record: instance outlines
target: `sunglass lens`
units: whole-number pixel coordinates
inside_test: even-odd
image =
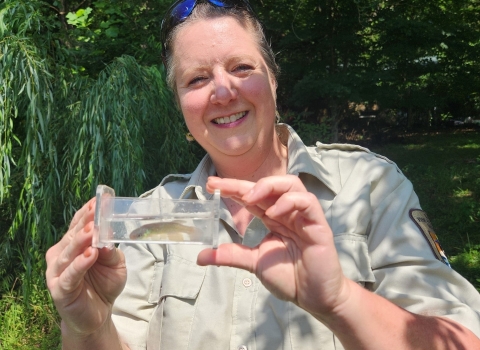
[[[244,0],[208,0],[209,2],[218,7],[222,7],[229,8],[237,6],[243,8],[248,7],[246,8],[250,8],[248,1]]]
[[[192,12],[198,0],[181,0],[173,4],[167,12],[167,14],[162,21],[161,28],[161,38],[163,45],[163,51],[162,55],[164,55],[166,50],[167,50],[165,41],[169,32],[177,25],[181,22],[185,20]],[[245,8],[253,14],[253,12],[249,4],[248,0],[208,0],[208,2],[218,7],[228,8],[237,7],[241,8]]]
[[[186,0],[181,2],[172,10],[171,15],[172,19],[175,19],[175,21],[182,21],[191,14],[196,2],[196,0]]]
[[[232,5],[228,4],[231,2],[229,1],[222,1],[214,0],[210,0],[208,1],[218,7],[231,7]]]

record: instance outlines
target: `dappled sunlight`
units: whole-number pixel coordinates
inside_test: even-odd
[[[480,285],[479,287],[480,277],[480,246],[478,245],[473,246],[467,245],[462,253],[454,256],[450,256],[449,259],[453,269],[472,282],[477,282],[473,284],[479,292],[480,290]]]
[[[480,149],[480,144],[472,143],[471,143],[464,145],[460,145],[455,148],[462,149]]]
[[[477,247],[467,247],[466,251],[450,259],[451,263],[456,264],[461,264],[465,266],[470,268],[478,266],[480,262],[480,250],[479,252],[480,246],[475,246]]]
[[[471,197],[473,196],[473,192],[467,189],[463,190],[464,189],[456,189],[458,190],[454,190],[453,197],[460,198]]]
[[[404,146],[404,149],[407,150],[420,150],[426,147],[426,145],[424,144],[411,144]]]

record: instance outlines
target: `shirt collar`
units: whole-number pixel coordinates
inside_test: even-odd
[[[282,129],[286,130],[289,134],[288,141],[288,162],[287,173],[298,176],[299,174],[304,173],[312,175],[327,186],[333,193],[337,194],[338,192],[334,183],[331,179],[332,175],[322,161],[321,156],[317,151],[315,147],[306,147],[305,145],[293,128],[285,124],[281,124],[277,126],[282,133]]]
[[[210,157],[207,153],[192,174],[189,181],[180,198],[194,198],[204,200],[210,200],[213,198],[213,194],[210,194],[206,189],[206,183],[209,176],[216,176],[216,170]]]
[[[310,174],[326,185],[332,191],[336,194],[338,193],[334,184],[331,179],[331,174],[321,160],[320,154],[316,151],[315,147],[306,147],[305,145],[293,128],[286,124],[280,124],[276,126],[278,134],[288,137],[288,160],[287,173],[297,176],[302,173]],[[188,184],[182,194],[181,198],[211,199],[214,196],[206,191],[206,183],[209,176],[216,176],[216,170],[208,153],[201,161],[191,176]]]

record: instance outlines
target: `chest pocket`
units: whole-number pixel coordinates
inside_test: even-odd
[[[364,235],[349,233],[339,234],[334,235],[334,241],[342,268],[344,274],[348,278],[364,286],[366,282],[374,282],[375,278],[372,270],[370,258],[368,252],[367,241],[367,237]]]
[[[199,247],[195,246],[181,246],[169,245],[166,249],[166,261],[163,267],[163,273],[155,275],[157,280],[153,281],[153,285],[159,286],[159,292],[158,303],[150,321],[147,344],[147,350],[170,349],[173,341],[177,349],[183,349],[187,347],[191,329],[191,323],[194,318],[196,300],[200,292],[206,273],[206,267],[199,266],[192,259],[196,259],[199,251],[205,248],[204,246]],[[170,329],[170,325],[175,325],[175,329]],[[186,344],[179,344],[184,341]],[[169,337],[175,338],[170,340]]]
[[[172,297],[184,299],[194,299],[197,297],[204,279],[206,271],[206,267],[199,266],[194,262],[185,259],[180,256],[172,255],[168,255],[164,269],[160,294],[160,300],[170,296]]]

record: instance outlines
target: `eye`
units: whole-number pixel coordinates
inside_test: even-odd
[[[188,85],[190,86],[199,84],[201,82],[205,80],[207,78],[203,76],[197,76],[195,77],[189,81]]]
[[[252,70],[254,68],[250,65],[246,64],[238,64],[238,65],[234,67],[233,71],[238,72],[244,72]]]

